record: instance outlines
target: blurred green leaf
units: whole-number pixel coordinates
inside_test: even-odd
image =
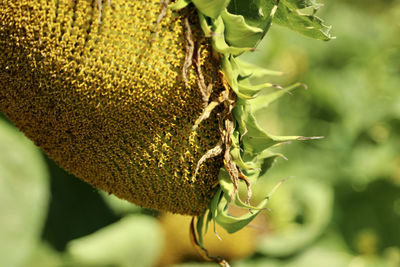
[[[112,265],[120,267],[136,267],[134,266],[149,267],[154,266],[160,254],[163,243],[163,237],[162,230],[156,219],[149,216],[137,215],[124,216],[120,221],[105,227],[98,231],[90,235],[71,241],[67,246],[67,251],[76,265],[88,265],[103,266]]]
[[[366,185],[366,188],[356,188],[356,190],[349,186],[344,184],[336,189],[337,203],[341,208],[337,213],[336,220],[341,231],[349,245],[353,250],[361,254],[370,254],[374,253],[379,254],[383,252],[385,248],[392,247],[400,247],[400,227],[398,227],[400,220],[400,187],[394,185],[384,180],[380,179]]]
[[[348,266],[353,259],[352,255],[346,251],[342,249],[336,249],[326,245],[320,242],[318,242],[310,248],[306,248],[304,252],[294,257],[284,260],[286,259],[281,260],[266,258],[253,259],[240,261],[234,264],[235,267],[312,267],[316,266],[331,267],[337,267]]]
[[[168,267],[218,267],[221,265],[214,263],[185,263],[183,264],[178,264],[170,266]]]
[[[257,251],[266,255],[279,257],[288,256],[303,249],[314,241],[324,232],[331,218],[332,212],[333,193],[331,187],[323,183],[303,178],[300,180],[293,179],[284,185],[291,184],[292,188],[291,194],[294,199],[293,203],[297,203],[299,223],[294,222],[288,226],[269,233],[262,238],[257,249]]]
[[[51,201],[49,207],[45,228],[42,235],[43,239],[50,244],[56,249],[60,251],[64,251],[67,243],[71,240],[79,238],[95,232],[103,227],[119,220],[121,218],[115,215],[113,211],[107,205],[99,193],[95,188],[74,176],[58,166],[51,159],[47,158],[47,164],[50,172],[51,180]]]
[[[46,214],[49,195],[49,189],[48,174],[45,163],[39,150],[20,132],[2,119],[0,119],[0,210],[1,214],[0,227],[0,266],[24,266],[25,262],[37,245],[39,241]]]
[[[66,266],[66,262],[63,261],[63,254],[53,249],[49,244],[42,242],[38,243],[34,250],[32,252],[25,264],[24,267],[49,267],[62,266]]]
[[[143,209],[142,208],[129,202],[126,200],[121,199],[115,196],[103,191],[100,191],[100,194],[103,198],[107,204],[115,213],[119,215],[123,215],[131,213],[135,213],[139,212]]]

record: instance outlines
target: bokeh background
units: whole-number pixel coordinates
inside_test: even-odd
[[[233,266],[287,267],[340,266],[359,267],[400,267],[400,0],[339,0],[326,1],[320,16],[329,24],[334,26],[332,32],[338,39],[327,42],[316,41],[298,35],[278,26],[273,27],[256,52],[243,56],[247,61],[271,69],[284,71],[286,75],[264,79],[286,86],[298,81],[307,84],[308,90],[300,88],[284,97],[257,115],[266,129],[275,134],[314,136],[325,136],[323,140],[306,141],[289,144],[278,148],[289,160],[279,160],[254,189],[256,191],[271,188],[284,177],[292,177],[280,187],[271,200],[269,208],[244,230],[232,236],[225,235],[222,229],[216,229],[224,241],[220,241],[210,232],[205,243],[212,253],[227,257]],[[0,114],[0,266],[15,267],[91,266],[140,267],[163,266],[216,266],[202,261],[190,244],[187,231],[190,219],[182,216],[163,214],[137,207],[96,190],[59,168],[7,121],[5,117]]]

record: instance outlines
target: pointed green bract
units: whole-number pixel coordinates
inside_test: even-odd
[[[275,17],[274,22],[280,25],[287,27],[292,30],[299,33],[311,38],[323,40],[327,41],[334,38],[329,34],[331,27],[324,25],[323,21],[315,15],[315,13],[321,5],[316,4],[315,1],[297,0],[282,0],[276,13]],[[313,14],[309,15],[305,14],[300,10],[304,8],[313,8]]]
[[[211,18],[216,18],[225,10],[228,5],[230,1],[231,0],[192,0],[193,3],[200,12],[207,16]]]
[[[179,10],[184,8],[190,4],[191,2],[191,0],[177,0],[177,1],[169,6],[170,9],[175,10]]]
[[[266,27],[270,18],[270,14],[273,7],[278,2],[269,0],[232,0],[228,7],[229,12],[235,14],[243,16],[248,24],[259,28],[265,30]]]
[[[225,23],[225,36],[227,43],[239,47],[253,47],[255,43],[259,40],[263,33],[263,30],[257,27],[254,27],[247,24],[243,16],[230,13],[226,10],[221,14],[222,18]]]
[[[250,79],[254,77],[262,77],[266,75],[282,75],[283,73],[269,70],[244,62],[236,57],[244,52],[253,50],[268,31],[272,23],[278,24],[309,37],[322,40],[331,40],[330,27],[324,25],[322,20],[315,16],[316,12],[322,5],[313,0],[179,0],[170,7],[177,9],[187,6],[190,2],[194,4],[198,11],[201,25],[205,35],[212,38],[213,49],[221,55],[221,70],[230,86],[237,96],[237,102],[232,113],[235,123],[235,130],[231,137],[232,144],[230,152],[234,162],[247,177],[250,183],[255,183],[271,166],[277,157],[284,157],[280,154],[273,152],[271,148],[288,141],[309,139],[301,136],[273,136],[260,127],[254,114],[259,110],[267,107],[270,103],[292,90],[303,84],[297,83],[285,89],[271,83],[253,84]],[[211,221],[216,222],[230,233],[236,232],[251,222],[258,213],[265,208],[271,195],[278,187],[280,183],[257,205],[253,206],[240,198],[238,190],[234,186],[228,173],[225,168],[221,168],[219,175],[219,188],[210,203],[209,208],[198,218],[197,229],[199,244],[203,247],[203,236],[206,232]],[[229,214],[228,209],[229,204],[235,206],[250,210],[246,215],[235,217]],[[269,87],[277,87],[276,91],[266,94],[258,95],[261,91]]]

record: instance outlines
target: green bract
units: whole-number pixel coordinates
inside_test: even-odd
[[[202,28],[206,36],[212,37],[213,49],[221,55],[221,69],[230,86],[237,96],[237,101],[233,113],[235,124],[235,131],[231,137],[232,143],[231,154],[235,163],[243,172],[252,184],[256,182],[270,167],[275,159],[281,155],[274,152],[270,149],[284,141],[311,139],[306,137],[296,136],[275,136],[268,133],[259,126],[254,115],[256,111],[267,106],[286,92],[300,86],[296,84],[289,88],[258,96],[260,91],[268,87],[278,86],[268,83],[255,85],[250,82],[250,78],[265,75],[274,75],[279,73],[259,68],[242,61],[237,57],[244,52],[253,50],[265,35],[273,22],[309,37],[322,40],[331,40],[330,27],[324,25],[322,20],[315,16],[316,11],[322,6],[313,0],[179,0],[169,6],[176,11],[192,4],[197,8]],[[256,206],[252,206],[243,201],[239,196],[239,192],[234,187],[225,168],[221,168],[219,175],[219,188],[206,211],[197,220],[197,230],[200,246],[202,246],[202,236],[207,230],[209,222],[213,220],[231,233],[239,230],[248,224],[266,205],[272,192],[260,203]],[[248,213],[240,217],[231,216],[228,212],[228,205],[233,205],[244,208],[249,209]]]

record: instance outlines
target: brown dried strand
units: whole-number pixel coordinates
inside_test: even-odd
[[[238,188],[239,182],[238,183],[239,177],[239,171],[230,153],[232,142],[231,137],[234,131],[234,124],[231,111],[232,112],[234,105],[234,100],[229,101],[232,96],[227,98],[229,99],[225,103],[225,110],[226,118],[221,122],[220,120],[220,125],[222,124],[224,135],[225,150],[224,159],[225,168],[226,168],[229,174],[231,180],[234,186],[234,190],[231,197],[233,199],[236,192]],[[229,86],[226,82],[226,80],[223,80],[223,84],[227,91],[229,90]]]
[[[192,177],[191,181],[194,182],[197,175],[200,167],[206,160],[217,156],[221,154],[223,150],[223,142],[224,141],[220,140],[215,147],[209,150],[202,156],[198,162],[194,173]]]
[[[103,1],[105,0],[96,0],[99,12],[98,23],[101,24],[102,11],[103,5]],[[111,0],[107,0],[108,6],[109,4],[112,8],[112,5]]]
[[[247,198],[245,202],[246,204],[250,205],[250,200],[252,196],[251,182],[249,181],[247,176],[243,174],[243,173],[239,168],[239,174],[238,178],[243,181],[245,182],[247,189]],[[252,212],[251,209],[250,212]]]
[[[201,122],[208,118],[213,110],[218,106],[223,103],[229,100],[229,92],[225,91],[222,91],[217,99],[217,100],[210,102],[207,106],[203,111],[202,113],[198,118],[192,128],[192,131],[195,131]]]
[[[223,73],[221,73],[222,81],[226,91],[230,91],[230,95],[225,103],[225,113],[227,117],[224,118],[224,120],[220,120],[220,128],[224,133],[224,140],[225,148],[224,161],[225,167],[229,174],[232,182],[234,186],[234,190],[231,196],[232,200],[235,194],[238,189],[239,183],[239,179],[243,180],[246,184],[247,188],[247,197],[246,204],[250,204],[250,200],[252,195],[251,184],[247,177],[243,173],[234,162],[232,157],[230,153],[232,142],[231,137],[234,131],[234,124],[232,116],[232,111],[235,105],[235,101],[234,96],[231,91],[228,83],[224,77]],[[246,128],[244,135],[247,131]]]
[[[222,148],[225,143],[225,135],[223,129],[220,124],[221,138],[221,140],[219,141],[215,147],[209,150],[202,156],[198,162],[194,173],[191,180],[194,181],[196,176],[202,163],[203,163],[208,159],[212,158],[221,154],[223,150],[223,148]],[[203,112],[196,121],[192,129],[193,131],[197,129],[198,125],[204,120],[208,118],[213,110],[219,105],[225,101],[227,100],[228,93],[225,91],[223,92],[222,92],[217,100],[212,102],[205,108]],[[221,125],[221,121],[220,119],[220,123]]]
[[[160,26],[163,18],[167,15],[168,9],[168,5],[170,1],[171,0],[162,0],[160,1],[161,9],[159,16],[157,17],[155,29],[150,31],[154,34],[152,34],[149,41],[151,48],[152,46],[154,41],[158,38],[159,34]]]
[[[204,76],[202,72],[200,59],[201,57],[201,50],[202,49],[198,48],[195,62],[198,79],[197,80],[198,85],[200,89],[202,95],[203,105],[205,107],[207,107],[209,100],[209,98],[212,92],[213,87],[212,82],[207,86],[206,87]]]
[[[231,145],[231,136],[233,133],[234,129],[234,125],[233,121],[229,118],[225,120],[225,130],[224,141],[225,145],[224,162],[225,167],[229,174],[231,180],[234,186],[234,189],[232,193],[231,198],[233,201],[234,197],[234,196],[238,189],[239,184],[238,179],[239,181],[239,171],[230,153]]]
[[[239,179],[245,181],[247,188],[247,197],[246,204],[250,205],[250,199],[252,195],[251,184],[247,177],[243,173],[233,160],[232,156],[230,153],[232,142],[231,137],[235,129],[232,115],[232,111],[236,102],[235,96],[225,78],[223,72],[219,72],[225,90],[221,92],[217,100],[210,102],[195,123],[192,130],[195,130],[201,122],[209,117],[211,112],[220,104],[224,104],[224,109],[219,116],[219,128],[221,135],[221,139],[216,146],[205,153],[198,162],[196,168],[192,177],[192,181],[194,181],[201,165],[208,159],[216,156],[222,153],[223,149],[222,147],[225,146],[224,159],[224,165],[229,174],[232,183],[234,187],[231,197],[233,201],[239,186]],[[194,218],[193,216],[190,226],[190,236],[194,246],[205,260],[213,261],[224,267],[229,267],[228,263],[220,257],[213,257],[209,255],[208,251],[199,244],[194,225]],[[204,96],[209,92],[204,90],[205,86],[204,78],[199,67],[199,49],[197,52],[197,59],[195,63],[197,68],[198,80],[198,84],[203,96],[203,100],[205,100]],[[214,229],[215,234],[218,236]]]
[[[242,139],[248,132],[248,130],[245,124],[244,126],[244,130],[243,134],[239,135],[239,140],[243,140]]]
[[[190,26],[188,17],[185,17],[184,22],[185,28],[185,32],[186,50],[185,59],[182,71],[182,76],[185,83],[186,87],[188,87],[188,84],[187,73],[192,64],[195,45],[194,46],[193,35]]]
[[[198,125],[204,120],[208,118],[213,110],[219,105],[223,103],[225,104],[225,109],[229,106],[228,110],[223,111],[225,116],[221,116],[219,117],[225,119],[231,112],[233,108],[235,101],[234,97],[232,95],[229,85],[225,79],[224,80],[224,75],[220,70],[219,72],[220,76],[225,90],[220,93],[217,99],[208,104],[204,109],[202,113],[198,118],[192,128],[193,131],[197,129]],[[223,131],[224,127],[220,127],[221,133],[222,135],[222,129]],[[220,119],[220,123],[221,123],[221,119]],[[212,88],[209,89],[212,90]]]
[[[156,27],[154,31],[153,31],[154,33],[158,32],[160,25],[160,24],[162,20],[166,15],[168,10],[168,5],[170,1],[171,0],[161,0],[160,3],[162,7],[161,11],[157,19],[156,23]]]
[[[221,257],[217,256],[210,256],[208,252],[205,248],[200,245],[198,240],[194,224],[195,217],[192,217],[192,219],[190,225],[190,238],[193,245],[202,257],[207,261],[211,261],[216,263],[223,267],[230,267],[229,263]]]
[[[210,118],[209,117],[211,113],[215,108],[221,104],[219,101],[212,101],[203,111],[202,113],[195,122],[192,128],[192,131],[194,131],[197,129],[201,122],[208,118]]]
[[[219,116],[219,126],[221,135],[221,139],[215,147],[205,153],[198,162],[194,173],[191,180],[194,181],[201,164],[205,162],[208,159],[216,156],[222,153],[222,146],[225,145],[224,160],[224,165],[229,174],[231,180],[234,186],[233,195],[230,197],[233,199],[239,185],[239,179],[240,171],[234,162],[230,153],[231,145],[231,136],[234,131],[234,122],[231,114],[235,104],[235,98],[222,72],[220,70],[219,74],[221,77],[222,83],[225,90],[221,92],[217,100],[213,101],[205,108],[203,112],[196,121],[192,129],[192,130],[196,130],[199,124],[210,116],[211,112],[220,104],[224,104],[224,110]]]

